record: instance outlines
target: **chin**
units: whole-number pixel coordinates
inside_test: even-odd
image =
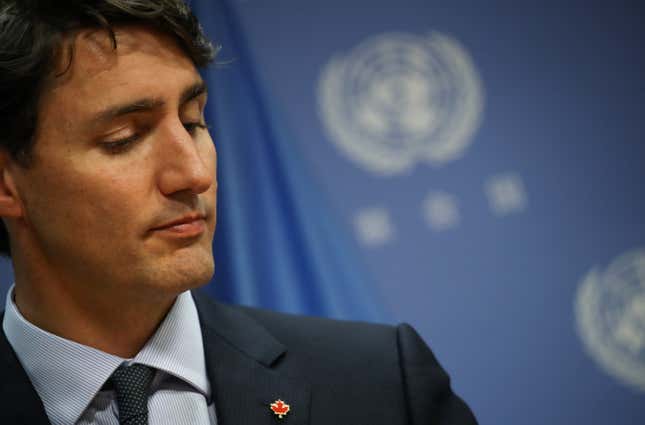
[[[145,278],[154,289],[159,290],[176,295],[186,291],[200,287],[209,282],[213,275],[214,271],[214,262],[211,249],[206,250],[185,250],[193,252],[176,253],[169,258],[164,259],[163,263],[156,266],[153,272]]]
[[[190,260],[177,265],[175,276],[178,284],[180,286],[185,290],[193,289],[204,285],[209,282],[213,275],[214,271],[214,263],[212,255],[201,258],[192,257]]]

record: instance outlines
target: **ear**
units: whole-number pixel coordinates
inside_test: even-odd
[[[21,200],[14,179],[14,172],[16,165],[6,150],[0,149],[0,217],[21,217],[23,214],[23,209]]]

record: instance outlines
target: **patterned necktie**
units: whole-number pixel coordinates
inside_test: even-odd
[[[148,425],[148,410],[147,406],[149,389],[154,375],[154,370],[147,366],[139,364],[135,364],[128,366],[122,365],[112,374],[111,379],[115,389],[119,415],[119,425]]]

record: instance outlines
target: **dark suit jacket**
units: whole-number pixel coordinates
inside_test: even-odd
[[[196,292],[194,296],[201,321],[208,372],[213,391],[219,425],[408,425],[469,425],[477,423],[468,408],[451,390],[448,377],[425,344],[409,325],[395,327],[294,316],[248,308],[227,306],[213,301],[207,296]],[[25,425],[49,425],[42,403],[3,333],[0,332],[0,424]],[[280,398],[291,406],[291,411],[280,420],[270,409],[269,404]]]

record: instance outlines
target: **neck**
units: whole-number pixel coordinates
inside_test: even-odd
[[[154,333],[174,303],[176,295],[131,294],[121,288],[107,288],[100,285],[80,285],[57,279],[50,279],[45,282],[32,279],[16,269],[15,303],[21,313],[28,321],[42,329],[66,339],[124,358],[133,358],[141,349]]]

